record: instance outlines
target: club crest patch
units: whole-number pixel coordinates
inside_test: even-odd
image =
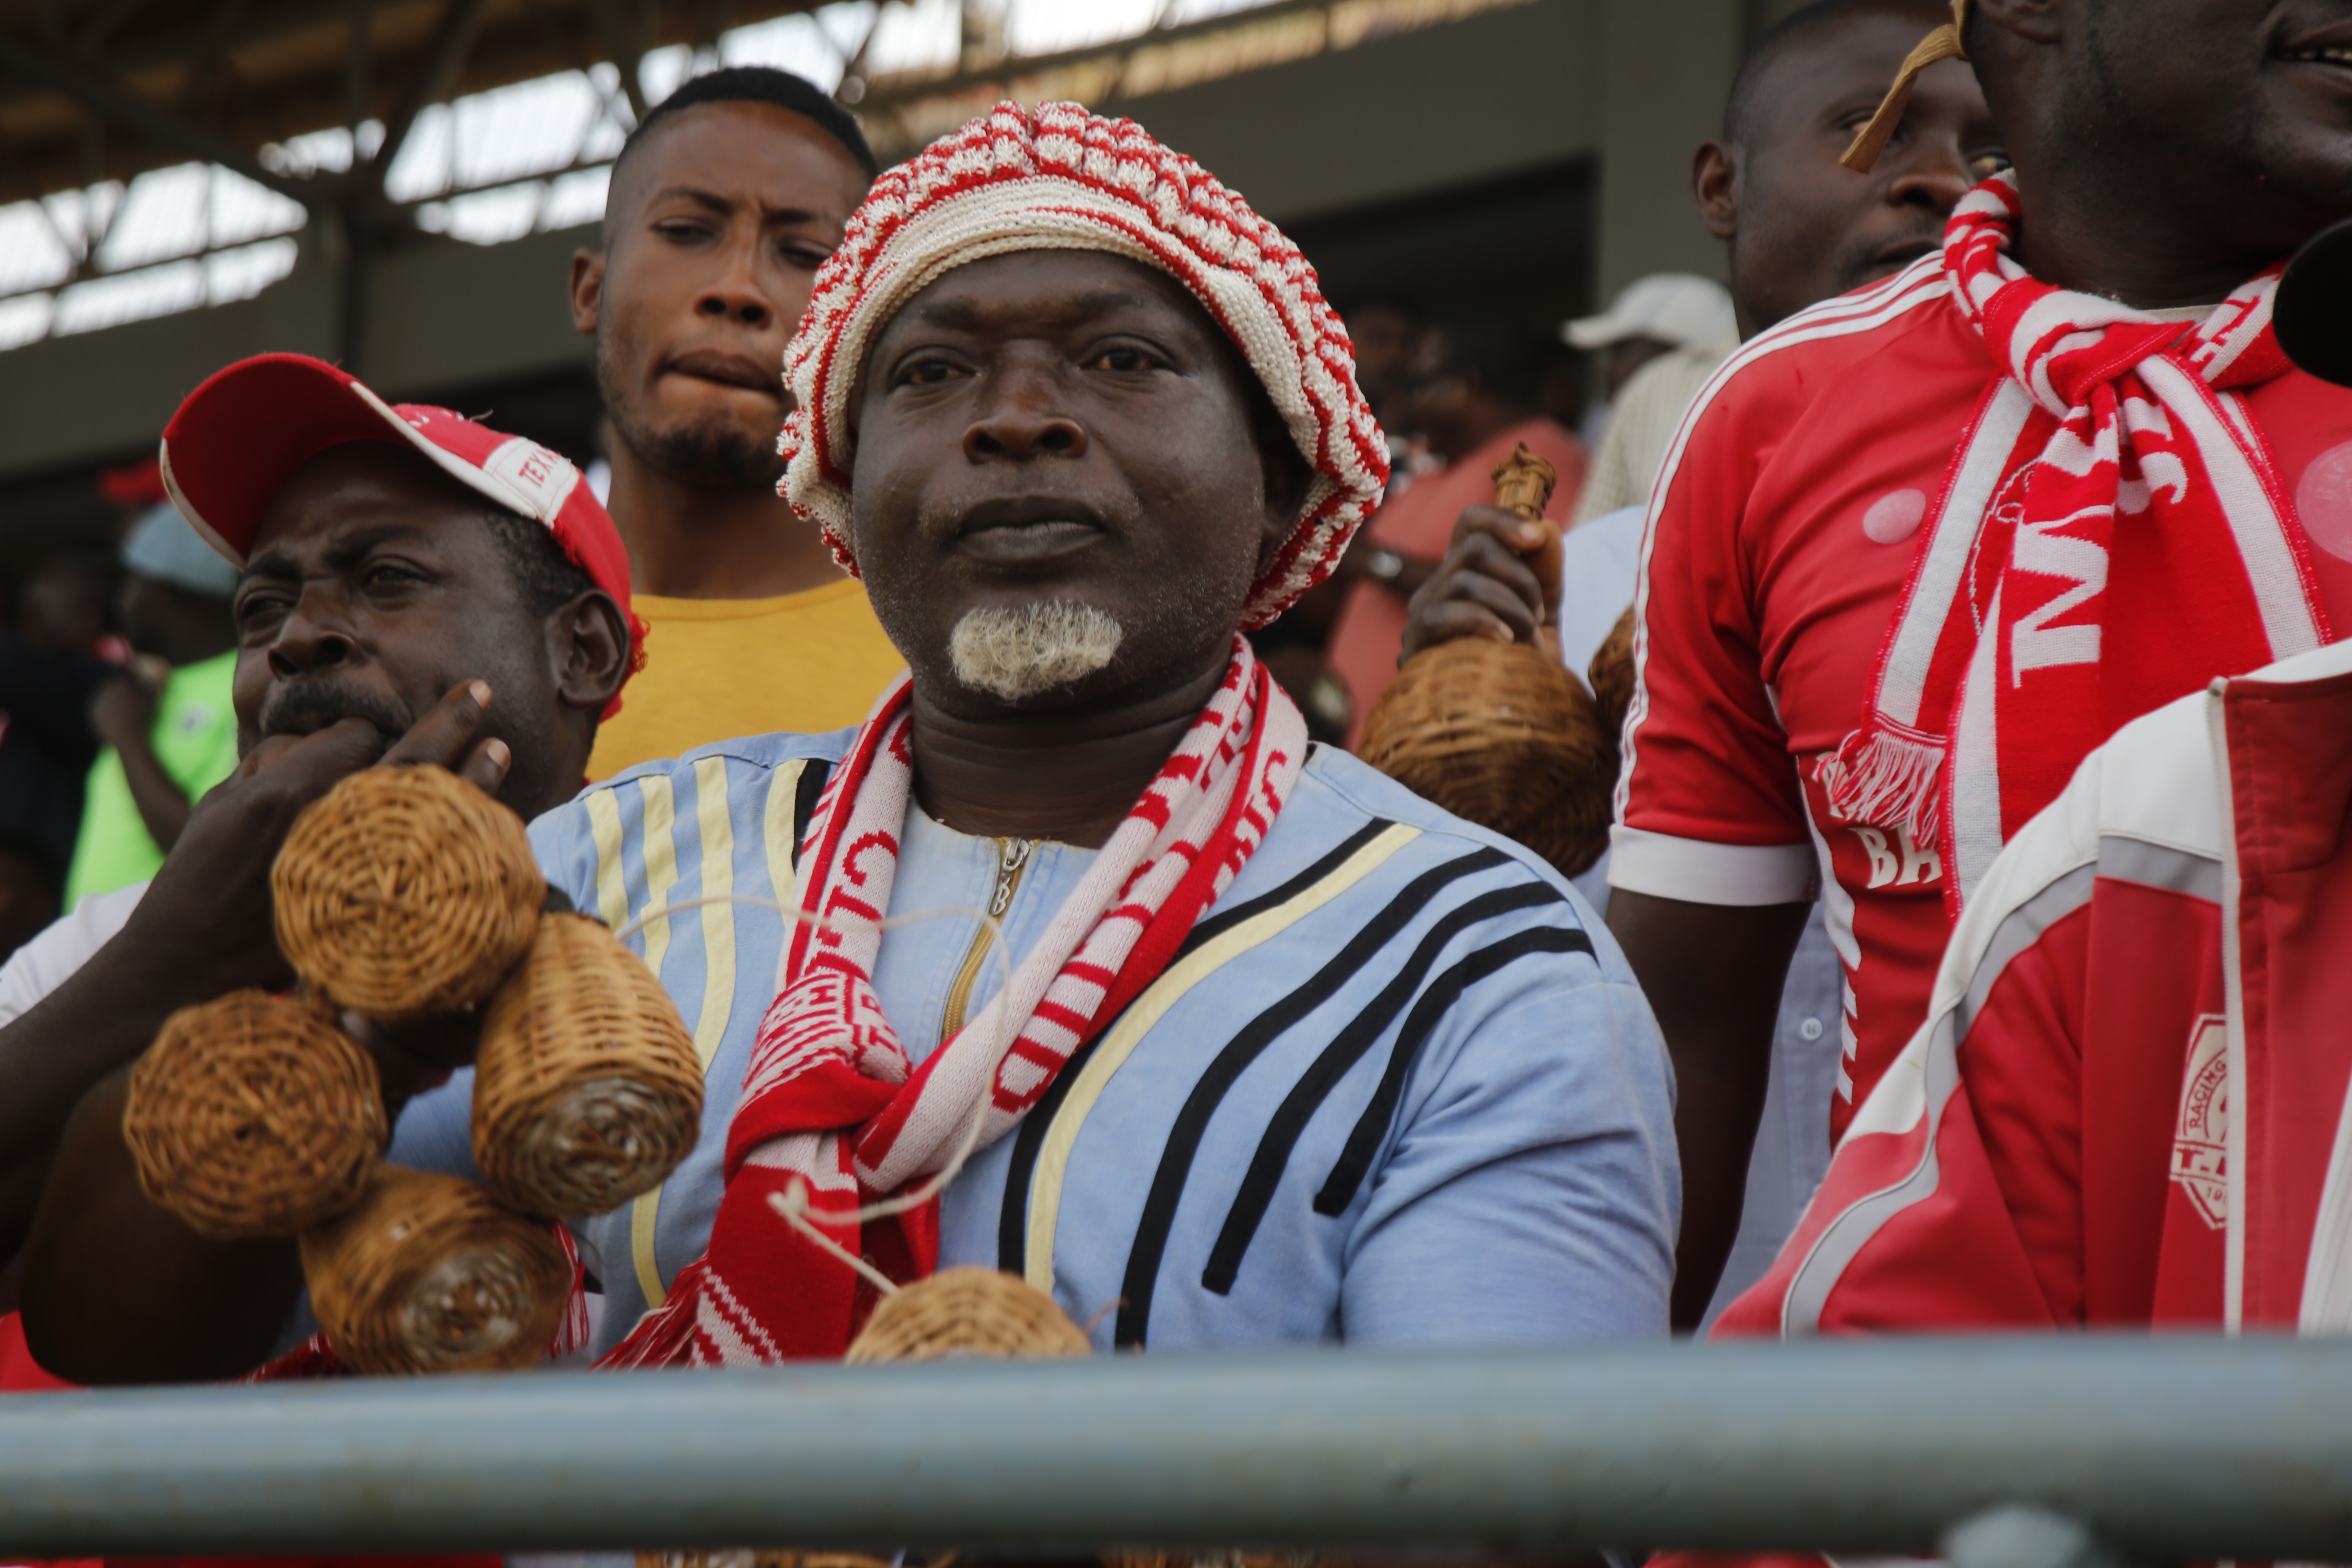
[[[2171,1179],[2179,1184],[2191,1205],[2210,1228],[2222,1229],[2227,1219],[2226,1144],[2227,1141],[2226,1056],[2226,1020],[2220,1015],[2204,1015],[2192,1026],[2171,1164]]]

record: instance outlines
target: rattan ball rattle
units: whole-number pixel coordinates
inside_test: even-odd
[[[1562,664],[1549,624],[1538,642],[1502,644],[1465,637],[1428,647],[1407,660],[1368,716],[1359,753],[1367,763],[1456,816],[1517,840],[1572,878],[1590,867],[1606,846],[1615,768],[1614,737],[1602,729],[1591,695]],[[1541,524],[1548,531],[1533,563],[1549,605],[1557,603],[1560,553],[1558,531],[1541,515],[1557,477],[1552,466],[1520,446],[1495,472],[1496,503]]]
[[[957,1356],[1021,1359],[1081,1357],[1091,1354],[1090,1340],[1051,1298],[1013,1274],[969,1266],[939,1271],[881,1300],[844,1356],[845,1364],[925,1361]]]
[[[1622,742],[1622,731],[1636,685],[1633,657],[1633,611],[1629,606],[1595,654],[1589,668],[1588,678],[1603,730],[1613,749]]]
[[[356,1207],[301,1237],[301,1256],[314,1311],[341,1360],[353,1370],[370,1375],[520,1369],[538,1363],[552,1341],[572,1290],[572,1271],[548,1226],[499,1206],[482,1187],[459,1178],[383,1163]]]
[[[481,791],[437,767],[363,769],[342,781],[298,817],[275,864],[272,880],[279,948],[315,996],[369,1016],[395,1023],[455,1011],[485,999],[530,945],[546,890],[520,818]]]
[[[289,1237],[358,1203],[388,1139],[374,1059],[315,1005],[247,989],[173,1014],[131,1073],[123,1131],[143,1191],[201,1235],[217,1241]]]
[[[543,915],[527,956],[490,1000],[478,1057],[472,1110],[473,1145],[483,1182],[499,1199],[527,1212],[557,1215],[602,1214],[659,1184],[697,1142],[703,1100],[703,1080],[694,1044],[656,974],[598,923],[575,914]]]

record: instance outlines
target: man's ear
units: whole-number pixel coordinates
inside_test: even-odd
[[[606,258],[603,252],[583,247],[576,251],[572,259],[570,285],[570,300],[575,330],[583,335],[593,336],[596,331]]]
[[[601,589],[585,592],[547,617],[548,651],[559,697],[567,707],[599,714],[621,689],[630,665],[631,643],[629,623],[614,599]]]
[[[1701,220],[1717,239],[1727,241],[1735,237],[1738,221],[1738,155],[1734,149],[1725,142],[1710,140],[1700,144],[1694,155],[1691,180],[1692,197]]]
[[[1315,474],[1303,455],[1290,438],[1286,426],[1276,416],[1262,421],[1258,437],[1265,503],[1258,571],[1265,572],[1294,531],[1313,483]]]

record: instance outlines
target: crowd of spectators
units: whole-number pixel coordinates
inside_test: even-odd
[[[128,1068],[174,1007],[289,975],[272,941],[266,869],[293,815],[345,774],[379,763],[445,764],[525,815],[550,884],[630,937],[682,1011],[709,1082],[702,1140],[659,1192],[565,1224],[602,1365],[730,1364],[840,1353],[877,1289],[960,1262],[1045,1281],[1103,1350],[2098,1324],[2352,1328],[2352,1059],[2342,1050],[2352,692],[2352,272],[2305,243],[2347,209],[2352,124],[2295,140],[2333,109],[2214,67],[2248,25],[2228,8],[2151,0],[2116,57],[2023,0],[1819,0],[1761,36],[1691,177],[1728,280],[1650,276],[1575,321],[1530,321],[1435,299],[1315,302],[1291,242],[1139,129],[1068,106],[1002,107],[888,173],[837,104],[784,72],[731,68],[692,79],[638,126],[614,167],[604,235],[568,279],[611,420],[603,474],[440,409],[387,406],[335,368],[289,354],[241,361],[194,391],[163,437],[173,500],[128,516],[118,552],[51,561],[22,583],[0,656],[0,1255],[25,1255],[25,1312],[0,1320],[0,1373],[110,1383],[244,1375],[309,1331],[292,1246],[209,1242],[141,1195],[120,1131]],[[1546,625],[1576,673],[1622,624],[1636,671],[1608,856],[1572,885],[1519,844],[1445,814],[1348,754],[1402,659],[1455,637],[1534,642]],[[379,1059],[395,1161],[468,1174],[467,1024],[432,1047],[345,1019]],[[1560,581],[1532,568],[1546,531],[1492,504],[1490,471],[1521,446],[1552,464]],[[885,934],[914,909],[961,921],[948,939]]]

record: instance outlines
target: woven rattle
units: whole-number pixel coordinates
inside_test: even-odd
[[[478,1057],[472,1110],[473,1145],[483,1182],[499,1199],[526,1212],[554,1215],[603,1214],[658,1185],[697,1142],[703,1101],[702,1074],[691,1037],[653,971],[598,923],[575,914],[542,915],[528,955],[489,1001]]]
[[[1594,655],[1589,668],[1588,679],[1605,736],[1613,750],[1621,743],[1622,727],[1633,699],[1636,681],[1633,658],[1633,610],[1629,606]],[[1616,763],[1611,764],[1612,784]]]
[[[123,1130],[143,1192],[200,1234],[215,1241],[289,1237],[358,1203],[388,1139],[374,1059],[315,1005],[246,989],[173,1014],[131,1072]]]
[[[966,1266],[941,1270],[882,1299],[843,1358],[846,1364],[915,1362],[962,1356],[1019,1359],[1089,1356],[1090,1340],[1051,1298],[1013,1274]]]
[[[443,769],[422,766],[365,769],[343,780],[298,817],[272,869],[277,932],[281,951],[314,995],[373,1018],[397,1023],[461,1009],[486,998],[530,945],[546,890],[521,823],[513,812]]]
[[[946,1268],[882,1298],[843,1357],[845,1364],[873,1364],[968,1357],[1007,1359],[1083,1357],[1092,1353],[1087,1337],[1050,1298],[1014,1275],[976,1267]],[[790,1549],[758,1549],[736,1552],[639,1552],[635,1568],[889,1568],[891,1558],[848,1552],[810,1552]],[[931,1559],[930,1568],[947,1568],[958,1554],[951,1552]]]
[[[1559,597],[1559,534],[1541,514],[1557,477],[1551,465],[1520,447],[1494,473],[1496,504],[1540,524],[1546,532],[1531,562],[1546,592],[1546,624],[1537,643],[1499,644],[1474,637],[1434,645],[1408,659],[1369,713],[1359,753],[1370,764],[1456,816],[1517,840],[1571,878],[1589,868],[1606,846],[1615,766],[1614,737],[1601,728],[1591,696],[1561,662],[1549,618]]]
[[[459,1178],[383,1163],[356,1207],[302,1236],[300,1252],[314,1312],[342,1363],[365,1375],[515,1370],[537,1363],[551,1343],[572,1290],[573,1272],[547,1225],[500,1207],[480,1186]]]

